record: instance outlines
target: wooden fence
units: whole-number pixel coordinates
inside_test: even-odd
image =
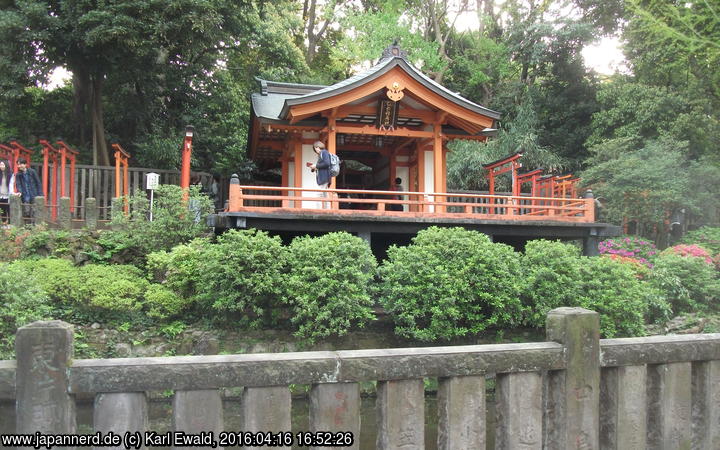
[[[70,187],[70,166],[66,167],[64,175],[66,179],[67,192],[61,194],[59,180],[62,175],[58,168],[57,175],[50,170],[48,174],[50,187],[46,203],[51,210],[59,202],[59,198],[64,196],[71,197],[73,201],[71,206],[72,218],[77,219],[82,218],[86,198],[93,198],[97,199],[97,205],[101,212],[100,220],[110,220],[110,210],[112,199],[115,195],[115,166],[75,165],[74,186]],[[144,191],[146,175],[152,172],[160,174],[160,184],[171,184],[180,185],[180,170],[170,170],[130,167],[128,175],[129,189],[130,196],[139,189]],[[203,172],[197,172],[204,186],[209,186],[212,178],[210,174]],[[38,174],[42,174],[42,164],[33,163],[33,167],[37,170]]]
[[[496,409],[495,449],[720,449],[720,334],[691,335],[599,340],[599,314],[579,308],[559,308],[549,312],[547,319],[547,342],[469,346],[321,352],[85,360],[72,360],[73,329],[60,321],[34,323],[19,329],[16,339],[17,361],[0,361],[0,394],[16,398],[16,432],[35,440],[40,436],[72,434],[76,432],[75,395],[90,393],[95,395],[93,422],[99,437],[120,436],[117,444],[135,448],[147,439],[147,391],[175,390],[172,407],[174,434],[207,432],[205,445],[261,447],[270,445],[322,447],[320,440],[331,447],[366,448],[372,443],[360,443],[360,382],[377,381],[375,448],[382,449],[425,449],[425,400],[424,377],[438,377],[438,449],[486,449],[486,387],[493,383]],[[290,384],[311,384],[309,430],[292,434]],[[242,427],[237,430],[225,430],[220,388],[242,386]]]

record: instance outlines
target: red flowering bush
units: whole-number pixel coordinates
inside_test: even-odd
[[[626,256],[622,256],[617,254],[604,254],[603,257],[606,257],[621,263],[628,264],[632,268],[636,275],[637,279],[644,279],[649,273],[649,267],[647,262],[643,262],[636,258]]]
[[[598,246],[601,255],[607,255],[616,258],[620,257],[625,258],[631,258],[648,267],[652,267],[652,261],[658,253],[655,245],[651,242],[635,236],[626,236],[621,238],[610,239],[600,242]]]
[[[663,254],[673,254],[685,257],[693,257],[702,258],[706,263],[710,264],[714,264],[712,257],[708,250],[698,245],[692,244],[681,244],[671,247],[670,247],[663,251]]]

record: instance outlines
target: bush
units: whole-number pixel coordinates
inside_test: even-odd
[[[715,227],[705,226],[689,232],[683,237],[682,242],[686,244],[697,244],[709,250],[714,255],[720,255],[720,227]]]
[[[56,316],[75,323],[87,323],[95,321],[109,321],[121,318],[127,318],[130,313],[140,311],[143,306],[143,298],[149,284],[140,270],[133,266],[121,265],[88,265],[76,268],[69,260],[51,258],[34,260],[19,260],[8,265],[14,270],[27,274],[32,283],[46,294],[54,307]]]
[[[89,255],[95,250],[97,237],[96,233],[84,230],[69,231],[48,229],[44,226],[39,225],[34,227],[4,229],[0,235],[0,261],[11,261],[21,258],[43,258],[50,257],[65,258],[80,262],[90,259]]]
[[[338,232],[316,237],[305,236],[294,239],[289,247],[288,258],[289,272],[286,283],[286,301],[292,308],[292,322],[297,328],[296,335],[312,343],[317,339],[332,335],[344,335],[352,327],[361,327],[374,318],[372,307],[373,303],[370,291],[377,267],[377,263],[367,243],[361,239],[344,232]]]
[[[409,246],[403,247],[392,246],[388,251],[388,259],[380,266],[380,300],[395,322],[395,330],[397,334],[426,341],[451,338],[479,332],[492,327],[499,327],[518,324],[522,319],[522,306],[519,298],[521,281],[519,257],[510,246],[499,244],[493,244],[486,235],[460,228],[444,228],[432,227],[418,233]]]
[[[639,336],[645,334],[645,318],[651,310],[654,314],[660,314],[664,308],[662,296],[652,285],[639,279],[633,267],[625,263],[606,258],[590,257],[581,257],[579,282],[577,288],[577,304],[568,306],[580,306],[598,312],[600,316],[600,329],[603,336],[609,338],[621,336]]]
[[[697,310],[718,309],[718,300],[720,300],[720,283],[717,272],[713,265],[706,263],[703,258],[685,257],[671,252],[659,256],[656,260],[650,279],[651,283],[663,292],[670,302],[674,314],[689,312],[696,312]]]
[[[599,242],[598,248],[601,255],[615,255],[621,257],[626,257],[636,259],[643,264],[650,267],[652,266],[652,261],[656,256],[658,252],[655,245],[653,243],[636,236],[626,236]]]
[[[155,191],[153,210],[153,221],[148,220],[150,210],[149,202],[144,191],[138,189],[130,199],[131,214],[127,216],[120,212],[114,215],[112,221],[113,231],[104,235],[103,245],[109,254],[104,256],[109,259],[122,257],[123,261],[139,265],[143,265],[145,255],[151,252],[170,249],[175,246],[189,241],[207,232],[206,217],[213,209],[212,201],[195,186],[191,186],[188,202],[183,201],[183,191],[179,186],[169,185],[160,185]]]
[[[214,316],[224,321],[235,320],[231,313],[242,314],[239,325],[254,328],[274,323],[281,308],[286,252],[279,237],[271,237],[265,232],[254,230],[230,230],[217,237],[217,243],[212,245],[208,239],[197,239],[185,245],[176,246],[169,252],[159,252],[148,255],[148,266],[153,277],[178,297],[171,307],[183,309],[193,304],[202,309],[220,312]],[[169,297],[163,293],[163,299],[156,310],[160,314]],[[165,313],[172,314],[169,308]],[[158,290],[154,295],[161,295]]]
[[[690,257],[703,259],[705,263],[713,265],[714,262],[710,253],[704,248],[698,245],[692,244],[681,244],[666,249],[661,253],[665,255],[668,254],[675,254],[684,257]]]
[[[36,283],[34,279],[29,273],[9,264],[0,264],[0,359],[10,359],[14,354],[14,348],[15,334],[18,328],[22,326],[37,320],[47,320],[52,318],[52,309],[49,304],[49,298]]]
[[[524,277],[522,296],[525,307],[525,323],[535,327],[544,327],[548,311],[558,307],[576,305],[578,284],[580,277],[580,252],[578,248],[572,245],[555,241],[541,240],[534,240],[528,242],[521,260],[522,273]]]

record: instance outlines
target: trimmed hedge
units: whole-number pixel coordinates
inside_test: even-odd
[[[460,228],[446,228],[431,227],[418,233],[409,246],[403,247],[392,246],[388,252],[388,258],[380,267],[379,301],[395,321],[395,332],[401,336],[427,341],[452,338],[469,334],[474,334],[490,328],[514,326],[520,322],[522,310],[520,299],[520,269],[519,256],[511,247],[501,244],[493,244],[485,234]]]

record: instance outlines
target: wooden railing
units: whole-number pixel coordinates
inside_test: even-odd
[[[432,193],[365,190],[302,188],[270,186],[246,186],[230,183],[228,212],[252,211],[257,212],[330,212],[338,214],[398,216],[467,217],[516,221],[523,220],[545,220],[575,222],[595,222],[594,200],[581,198],[557,198],[459,193]]]
[[[174,390],[172,409],[174,431],[187,433],[214,432],[213,438],[220,446],[237,446],[238,440],[253,449],[259,443],[309,444],[319,437],[330,437],[357,449],[360,445],[360,381],[377,381],[375,448],[425,448],[425,377],[438,377],[438,449],[486,449],[486,386],[493,382],[496,410],[495,449],[597,449],[720,448],[720,334],[693,335],[599,340],[599,314],[579,308],[559,308],[549,312],[547,319],[547,342],[534,343],[400,349],[89,360],[72,360],[73,327],[60,321],[34,323],[18,330],[16,341],[17,361],[0,361],[0,396],[16,398],[16,433],[29,434],[40,433],[57,435],[75,433],[75,395],[94,393],[94,431],[117,434],[130,447],[147,435],[147,391]],[[311,384],[309,434],[292,434],[290,384]],[[238,430],[225,430],[220,388],[243,386],[242,402],[243,422]]]

